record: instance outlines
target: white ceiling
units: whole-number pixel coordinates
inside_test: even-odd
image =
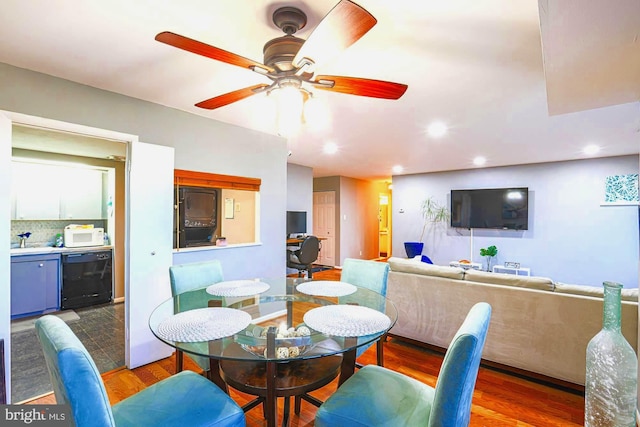
[[[640,141],[640,0],[453,0],[362,0],[358,3],[378,19],[377,25],[332,62],[321,66],[318,73],[388,80],[409,85],[406,94],[396,102],[320,91],[332,114],[332,127],[326,131],[303,131],[290,141],[290,162],[313,167],[315,176],[339,175],[367,179],[388,178],[394,165],[403,165],[407,174],[472,168],[474,156],[486,156],[488,167],[584,158],[581,149],[590,142],[603,146],[599,155],[610,156],[639,153]],[[308,16],[307,26],[295,35],[305,39],[338,0],[290,1],[220,0],[2,0],[0,19],[0,61],[233,124],[275,134],[274,122],[259,123],[265,116],[261,94],[212,111],[195,108],[194,103],[257,83],[270,83],[264,76],[156,42],[153,37],[161,31],[171,31],[261,62],[264,42],[283,34],[270,20],[275,8],[285,5],[300,7]],[[442,120],[451,128],[445,137],[438,139],[427,137],[425,127],[434,120]],[[324,142],[333,140],[340,149],[335,157],[321,153]]]

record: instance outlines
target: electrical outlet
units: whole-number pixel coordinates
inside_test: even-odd
[[[360,250],[359,255],[362,256],[362,251],[361,252]]]

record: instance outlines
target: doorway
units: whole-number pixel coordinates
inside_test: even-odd
[[[321,238],[321,247],[318,258],[317,263],[326,266],[336,266],[335,248],[336,244],[336,235],[335,214],[336,210],[335,201],[335,191],[313,192],[313,232],[317,237]]]
[[[124,248],[121,252],[124,271],[125,353],[125,363],[128,368],[134,368],[169,356],[172,352],[170,348],[155,338],[148,327],[148,318],[154,308],[171,295],[167,270],[172,264],[173,251],[172,244],[174,147],[139,142],[138,136],[8,111],[0,111],[0,147],[5,147],[7,156],[0,156],[0,174],[9,182],[11,136],[13,123],[64,132],[117,142],[126,146],[125,184],[121,206],[123,210],[122,235],[115,244]],[[5,338],[5,375],[7,396],[11,395],[10,318],[10,287],[0,288],[0,313],[5,313],[0,318],[0,335]],[[5,231],[0,233],[0,252],[5,262],[0,264],[0,276],[8,282],[10,275],[9,262],[10,196],[8,188],[0,191],[0,212],[6,220]]]
[[[379,229],[378,228],[379,236],[379,258],[385,258],[389,256],[391,251],[390,250],[390,221],[389,208],[390,198],[388,193],[379,193],[379,207],[378,211]]]
[[[33,166],[34,171],[39,167],[56,169],[58,179],[62,182],[51,187],[64,199],[67,194],[77,194],[86,203],[89,198],[96,198],[95,203],[103,207],[102,211],[93,209],[90,213],[78,216],[85,219],[70,219],[61,211],[59,216],[56,202],[56,216],[37,216],[28,220],[20,220],[18,216],[11,217],[11,242],[15,240],[15,233],[28,229],[33,231],[29,244],[35,246],[53,246],[57,234],[62,235],[64,227],[70,223],[87,224],[104,229],[107,237],[106,245],[111,246],[113,262],[113,303],[96,305],[52,312],[67,323],[91,353],[100,372],[106,372],[125,365],[124,297],[125,293],[124,251],[125,197],[125,167],[127,147],[123,141],[116,141],[45,128],[14,123],[12,127],[12,158]],[[11,402],[16,403],[32,399],[52,390],[40,345],[33,326],[38,315],[11,320]],[[46,182],[47,176],[40,177],[30,176],[31,180],[36,186]],[[12,182],[23,181],[25,177],[16,176],[17,168],[12,176]],[[38,202],[37,192],[29,192],[30,197]],[[82,205],[74,206],[67,203],[67,207],[72,206],[81,211]],[[61,177],[66,177],[66,171],[70,171],[68,179]]]

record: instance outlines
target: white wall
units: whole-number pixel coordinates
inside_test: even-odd
[[[307,232],[310,233],[313,231],[313,169],[309,167],[293,164],[287,164],[287,211],[307,211]]]
[[[421,200],[430,195],[449,206],[451,189],[506,187],[529,187],[529,231],[474,230],[473,248],[473,261],[480,262],[479,248],[496,245],[499,251],[496,264],[506,261],[520,262],[523,267],[530,267],[533,275],[549,277],[560,282],[600,286],[606,280],[620,282],[626,287],[638,287],[638,206],[603,207],[605,176],[638,173],[638,156],[627,156],[553,163],[402,176],[393,176],[393,256],[407,257],[402,242],[418,240],[420,233],[419,209]],[[447,264],[451,261],[470,257],[470,238],[468,230],[447,228],[446,234],[440,234],[435,242],[425,242],[424,252],[437,264]]]
[[[286,267],[282,261],[282,238],[285,234],[286,189],[286,169],[287,153],[286,140],[276,136],[261,133],[143,101],[0,63],[0,109],[137,135],[142,142],[175,147],[175,168],[258,178],[262,180],[260,195],[261,205],[260,227],[262,245],[225,250],[214,250],[195,253],[184,253],[174,256],[174,263],[195,261],[212,258],[220,259],[228,276],[248,275],[252,277],[283,275]]]
[[[312,234],[313,230],[313,172],[312,168],[295,164],[287,164],[287,211],[307,211],[307,232]],[[287,268],[287,274],[297,273],[298,270]],[[287,253],[283,250],[282,255],[286,263]],[[286,215],[283,219],[286,229]]]

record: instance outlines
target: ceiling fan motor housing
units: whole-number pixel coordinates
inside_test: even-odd
[[[284,32],[286,36],[281,37],[270,40],[265,44],[263,49],[264,59],[264,64],[272,67],[280,71],[292,71],[294,68],[291,64],[295,56],[305,40],[293,36],[298,30],[304,28],[307,22],[307,17],[300,9],[287,6],[276,9],[272,16],[274,24]]]
[[[280,71],[290,71],[294,69],[292,62],[295,56],[306,40],[289,35],[281,37],[276,38],[269,41],[265,44],[263,49],[264,59],[263,63]]]

